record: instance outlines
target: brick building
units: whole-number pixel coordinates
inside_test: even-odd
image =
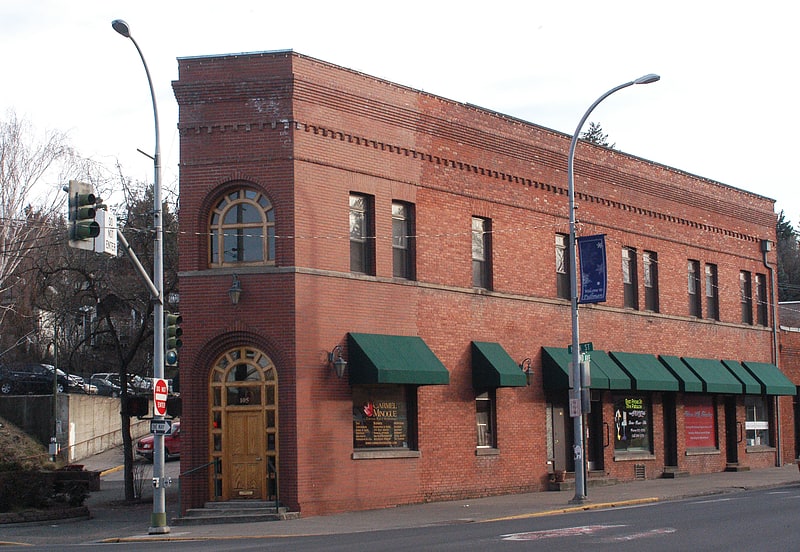
[[[477,107],[444,99],[289,51],[182,58],[174,88],[180,111],[180,282],[184,335],[181,363],[183,471],[220,459],[221,473],[200,469],[182,480],[182,504],[189,509],[209,500],[276,499],[305,515],[492,494],[547,490],[554,473],[574,471],[566,350],[571,337],[566,245],[568,229],[566,163],[570,136]],[[771,306],[776,216],[770,199],[613,150],[581,142],[577,150],[575,183],[579,235],[605,235],[608,300],[580,307],[581,339],[591,343],[591,413],[586,418],[588,478],[620,480],[771,466],[794,458],[793,385],[776,366],[777,335]],[[340,356],[348,362],[341,378],[333,368]],[[236,305],[227,292],[242,288]]]

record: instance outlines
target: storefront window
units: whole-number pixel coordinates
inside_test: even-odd
[[[747,446],[771,446],[769,427],[769,409],[768,404],[765,398],[761,396],[753,396],[749,395],[745,397],[746,419],[745,425]]]
[[[685,445],[687,449],[697,448],[712,449],[718,448],[716,410],[713,397],[702,395],[698,396],[686,395],[684,399],[684,419]]]
[[[353,387],[353,445],[355,449],[374,449],[378,448],[409,449],[414,448],[413,435],[414,437],[413,420],[416,406],[408,397],[407,386],[395,385],[367,385]]]
[[[614,420],[615,424],[614,439],[615,452],[652,452],[651,420],[649,401],[646,397],[625,395],[614,397]]]

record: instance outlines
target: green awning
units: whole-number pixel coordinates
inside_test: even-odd
[[[769,395],[796,395],[797,391],[795,384],[784,375],[776,365],[766,363],[743,361],[744,365],[763,386],[763,393]]]
[[[664,355],[660,355],[659,359],[677,379],[679,383],[681,392],[703,392],[703,383],[693,371],[677,356]]]
[[[591,380],[590,389],[631,389],[631,380],[614,361],[603,351],[595,350],[590,353],[590,368]],[[569,389],[569,366],[572,360],[572,356],[566,348],[543,347],[542,365],[543,373],[543,385],[546,390],[562,390]]]
[[[449,373],[442,363],[419,336],[399,336],[378,334],[348,333],[348,368],[350,384],[402,384],[425,385],[449,383]]]
[[[678,381],[654,355],[619,352],[609,352],[609,356],[617,362],[630,377],[636,390],[643,391],[679,391],[680,387]]]
[[[751,373],[740,363],[738,361],[728,360],[722,360],[722,362],[743,384],[745,394],[757,394],[759,395],[763,393],[761,383],[755,379]]]
[[[743,394],[743,385],[720,361],[711,359],[704,359],[683,357],[684,361],[700,379],[703,383],[704,391],[708,393],[718,393]]]
[[[492,342],[479,342],[473,341],[471,346],[472,356],[472,371],[473,385],[476,389],[506,387],[522,387],[527,385],[527,378],[525,374],[500,344]]]

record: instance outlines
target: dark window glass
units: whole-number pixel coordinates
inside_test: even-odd
[[[556,282],[557,288],[557,295],[559,298],[570,299],[570,291],[569,262],[570,260],[568,252],[569,236],[565,234],[556,234],[555,239]]]
[[[624,306],[627,308],[638,309],[638,287],[636,250],[628,247],[622,247],[622,274],[624,294]]]
[[[768,326],[768,310],[767,293],[766,276],[763,274],[756,274],[756,284],[755,288],[756,296],[757,324],[763,326]]]
[[[700,265],[699,261],[693,260],[688,260],[688,284],[689,312],[690,316],[701,317],[701,298],[700,275]]]
[[[405,203],[396,202],[392,203],[392,225],[393,237],[392,241],[393,253],[393,277],[412,280],[415,278],[414,270],[415,244],[413,217],[413,206]]]
[[[753,307],[752,286],[751,273],[747,271],[740,271],[740,292],[741,314],[741,320],[743,324],[753,324]]]
[[[371,196],[351,194],[349,198],[350,210],[350,266],[352,272],[375,275],[374,252],[375,241],[374,234],[373,200]]]
[[[477,440],[477,446],[484,448],[496,448],[497,444],[496,438],[495,417],[495,390],[491,389],[476,396],[476,418]]]
[[[718,279],[717,266],[713,264],[705,264],[705,284],[706,308],[707,318],[717,320],[719,320],[719,306],[718,283]]]
[[[472,217],[472,257],[473,279],[473,286],[478,288],[491,289],[491,220],[477,217]]]
[[[656,252],[646,251],[642,255],[643,265],[643,273],[645,296],[645,310],[655,312],[659,311],[658,267],[657,256]]]

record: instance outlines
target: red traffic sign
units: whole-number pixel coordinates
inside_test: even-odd
[[[164,379],[154,379],[154,406],[155,414],[159,416],[164,416],[166,413],[166,406],[168,391],[167,381]]]

